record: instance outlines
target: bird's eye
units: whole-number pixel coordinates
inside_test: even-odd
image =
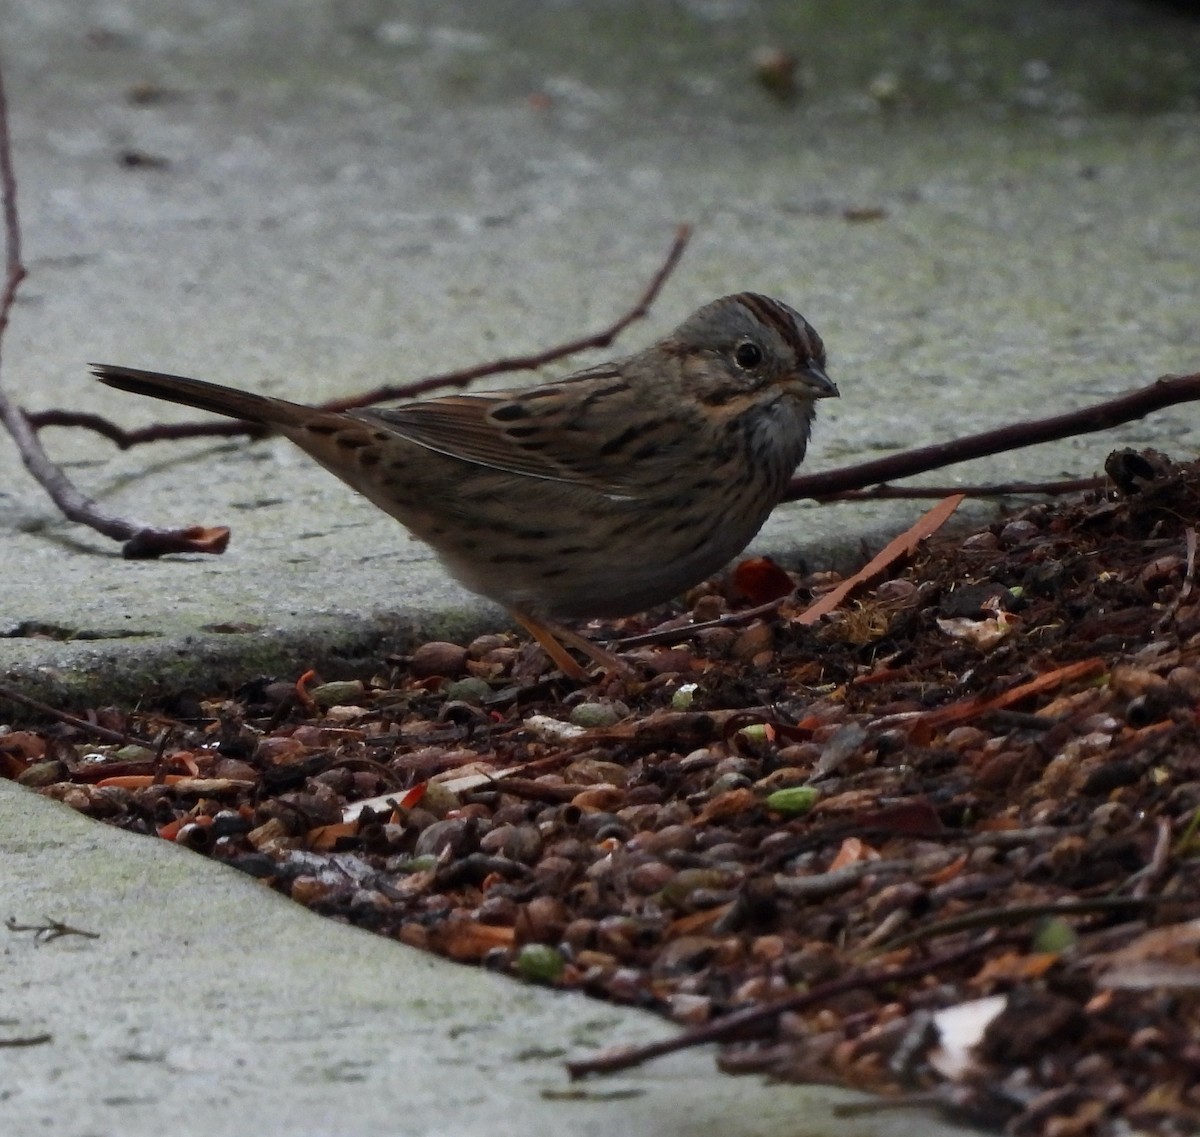
[[[749,340],[738,345],[734,353],[734,359],[737,365],[744,370],[750,370],[761,364],[763,360],[763,354],[761,348]]]

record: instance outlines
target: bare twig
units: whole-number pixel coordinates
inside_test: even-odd
[[[21,257],[19,224],[16,203],[16,185],[10,146],[6,97],[3,84],[3,76],[0,72],[0,184],[6,245],[6,277],[3,290],[0,294],[0,339],[7,327],[10,312],[16,297],[17,291],[26,273]]]
[[[664,261],[632,308],[610,325],[602,330],[535,353],[505,358],[438,375],[403,385],[385,385],[367,393],[323,404],[322,409],[339,411],[358,408],[389,400],[415,397],[435,390],[460,389],[477,379],[496,374],[537,369],[549,363],[591,349],[607,348],[632,323],[646,316],[664,284],[676,267],[690,239],[691,227],[685,224],[678,227],[672,244]]]
[[[155,750],[155,743],[123,732],[109,729],[79,718],[17,691],[5,684],[0,684],[0,699],[7,699],[48,718],[52,719],[109,743],[121,745],[132,745],[151,750]]]
[[[1093,406],[1047,418],[1015,423],[985,432],[822,473],[793,477],[786,500],[805,498],[831,500],[848,491],[856,491],[873,484],[910,476],[967,460],[1106,429],[1141,418],[1154,411],[1185,402],[1200,400],[1200,372],[1182,376],[1165,376],[1151,384]]]
[[[1153,626],[1156,632],[1166,627],[1177,618],[1180,607],[1192,593],[1196,566],[1198,539],[1196,528],[1189,525],[1185,530],[1185,569],[1182,584],[1174,596],[1167,604]]]
[[[100,939],[100,934],[77,928],[60,921],[44,917],[42,924],[20,924],[11,916],[5,921],[5,927],[12,932],[33,932],[35,939],[40,945],[70,935],[88,939]]]
[[[1009,927],[1043,918],[1115,913],[1123,914],[1150,908],[1164,902],[1164,898],[1156,896],[1136,896],[1126,897],[1106,896],[1043,903],[1013,904],[1003,907],[980,909],[922,927],[894,939],[884,945],[885,950],[890,952],[932,939],[978,928]]]
[[[803,876],[793,876],[782,873],[776,874],[774,881],[775,889],[779,894],[808,903],[830,897],[853,887],[867,876],[887,877],[902,874],[912,875],[914,864],[912,858],[893,858],[885,860],[861,860],[819,873]],[[948,858],[953,859],[954,854],[950,853]]]
[[[938,499],[955,494],[970,498],[990,498],[1025,495],[1058,496],[1102,488],[1109,480],[1104,476],[1041,482],[1020,481],[961,486],[895,486],[885,483],[862,489],[841,491],[821,498],[821,502],[852,502],[857,501]]]
[[[53,1037],[50,1033],[42,1033],[31,1036],[20,1036],[8,1038],[0,1038],[0,1048],[23,1048],[47,1044],[52,1041]]]
[[[616,646],[623,651],[640,646],[681,643],[700,633],[714,628],[739,627],[752,622],[759,617],[775,613],[793,594],[789,594],[750,608],[732,613],[726,613],[719,617],[697,623],[658,629],[616,641]]]
[[[230,420],[211,420],[173,424],[161,423],[135,430],[126,430],[100,415],[88,412],[77,412],[54,408],[46,410],[25,413],[27,420],[36,431],[48,427],[59,427],[88,429],[106,438],[123,451],[142,444],[161,441],[174,441],[200,437],[262,437],[269,433],[262,425]]]
[[[386,385],[368,392],[327,401],[318,405],[322,410],[341,411],[360,408],[385,401],[412,398],[442,389],[460,389],[477,379],[497,374],[534,369],[589,349],[608,347],[632,322],[645,317],[666,281],[677,265],[690,238],[690,226],[681,225],[663,262],[634,305],[604,329],[539,352],[500,359],[398,385]],[[102,416],[91,413],[52,409],[28,415],[29,420],[35,429],[52,426],[88,429],[105,437],[122,449],[148,443],[200,437],[264,436],[267,432],[261,425],[232,421],[207,420],[177,424],[157,424],[137,430],[127,431]]]
[[[1130,879],[1132,896],[1139,899],[1148,896],[1166,873],[1170,862],[1172,829],[1170,820],[1164,817],[1158,819],[1156,841],[1150,862],[1137,872]]]
[[[925,957],[905,966],[875,970],[861,970],[773,1002],[732,1013],[714,1021],[676,1036],[641,1046],[624,1048],[603,1053],[593,1058],[565,1063],[572,1080],[594,1074],[608,1074],[639,1065],[648,1060],[695,1046],[722,1041],[732,1036],[742,1036],[748,1027],[757,1027],[776,1019],[785,1012],[796,1012],[828,1001],[849,991],[873,989],[934,974],[990,947],[994,941],[990,934],[940,956]]]
[[[0,386],[0,419],[13,438],[26,468],[45,489],[63,514],[71,520],[87,525],[106,536],[128,542],[124,550],[127,556],[158,555],[163,552],[222,552],[227,542],[228,531],[208,530],[192,527],[180,530],[164,530],[110,513],[80,492],[58,466],[50,460],[25,412],[13,404]],[[6,249],[4,286],[0,294],[0,340],[6,330],[19,287],[26,275],[21,256],[21,239],[17,206],[17,186],[12,160],[6,97],[0,74],[0,188]]]

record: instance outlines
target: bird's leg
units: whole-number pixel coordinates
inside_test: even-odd
[[[583,682],[588,680],[587,672],[570,656],[563,644],[568,644],[601,666],[605,672],[628,677],[631,673],[629,666],[623,661],[586,638],[568,629],[533,617],[527,613],[515,609],[510,611],[515,620],[536,640],[550,658],[567,677]]]

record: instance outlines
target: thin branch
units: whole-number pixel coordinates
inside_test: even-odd
[[[496,374],[538,369],[547,364],[586,350],[608,348],[629,325],[646,316],[666,281],[675,269],[691,237],[691,227],[685,224],[678,227],[672,244],[662,264],[631,309],[603,330],[571,340],[552,348],[530,354],[505,358],[434,376],[403,385],[386,385],[366,393],[321,404],[322,409],[337,411],[354,409],[390,400],[412,398],[435,390],[463,388],[476,379]]]
[[[235,437],[240,436],[261,437],[269,433],[262,425],[230,420],[211,420],[174,424],[161,423],[135,430],[126,430],[100,415],[88,412],[76,412],[54,408],[35,412],[25,412],[26,419],[35,430],[51,427],[82,428],[90,430],[106,438],[123,451],[142,444],[161,441],[174,441],[200,437]]]
[[[1058,496],[1100,489],[1107,484],[1108,479],[1102,476],[1042,482],[1021,481],[962,486],[895,486],[884,483],[864,489],[842,491],[820,497],[821,502],[846,502],[903,499],[940,499],[954,494],[969,498],[989,498],[1022,495]]]
[[[260,425],[226,421],[207,421],[179,424],[161,424],[129,432],[99,415],[53,409],[30,415],[14,410],[15,425],[10,426],[25,457],[31,455],[41,473],[33,471],[68,518],[84,522],[117,539],[127,540],[123,550],[125,557],[151,558],[174,552],[223,552],[230,536],[227,527],[205,529],[200,527],[171,531],[131,523],[102,512],[93,501],[82,497],[44,454],[34,432],[45,426],[81,427],[95,431],[124,449],[147,442],[202,437],[262,436],[266,432]],[[682,256],[690,237],[690,226],[680,225],[666,257],[634,305],[610,325],[600,331],[534,354],[497,360],[398,386],[386,386],[367,393],[319,404],[324,410],[341,411],[365,406],[389,399],[409,398],[443,388],[461,388],[476,379],[492,374],[533,369],[590,348],[608,347],[632,322],[645,317]]]
[[[60,938],[71,935],[93,940],[101,938],[100,934],[73,927],[61,921],[44,916],[42,924],[28,925],[18,923],[15,918],[10,916],[5,923],[5,927],[12,932],[33,932],[35,940],[40,944],[48,943]]]
[[[1200,400],[1200,372],[1183,376],[1165,376],[1146,386],[1091,407],[1043,419],[1023,421],[981,433],[826,472],[796,476],[791,482],[785,500],[805,498],[831,500],[844,492],[937,469],[963,461],[1102,430],[1145,417],[1148,413],[1184,402]]]
[[[889,952],[904,948],[932,939],[978,928],[1009,927],[1043,918],[1113,913],[1124,914],[1154,907],[1165,902],[1165,898],[1160,896],[1103,896],[1074,900],[1024,904],[1011,904],[1005,907],[979,909],[925,926],[886,942],[882,948]]]
[[[1157,838],[1150,862],[1131,876],[1132,896],[1140,899],[1147,897],[1165,875],[1170,862],[1172,828],[1170,820],[1164,817],[1157,820]]]
[[[227,542],[228,531],[199,529],[163,530],[107,512],[78,490],[58,465],[52,462],[41,445],[34,428],[23,411],[12,403],[0,386],[0,419],[15,441],[23,463],[67,518],[87,525],[106,536],[127,542],[124,552],[128,556],[157,555],[161,552],[222,552]],[[4,287],[0,294],[0,341],[6,329],[19,287],[27,273],[21,259],[21,238],[17,205],[17,186],[12,158],[6,95],[0,73],[0,191],[6,247]]]
[[[54,720],[106,742],[126,746],[132,745],[149,750],[155,750],[155,743],[124,732],[110,729],[77,717],[26,695],[5,684],[0,684],[0,698],[9,700],[50,719]]]
[[[710,620],[658,629],[645,633],[620,639],[615,642],[615,646],[622,651],[641,646],[680,643],[693,637],[702,632],[716,628],[739,627],[750,623],[761,616],[774,614],[787,601],[791,599],[794,593],[789,594],[738,612],[728,613]]]
[[[16,203],[16,182],[12,160],[8,124],[7,105],[2,73],[0,73],[0,193],[2,197],[4,228],[6,236],[6,277],[3,291],[0,295],[0,341],[7,327],[11,310],[19,287],[27,273],[21,258],[21,238]]]
[[[678,264],[690,237],[690,226],[683,225],[678,228],[666,257],[634,305],[607,327],[597,332],[536,353],[500,359],[398,385],[387,385],[368,392],[318,403],[319,409],[337,412],[364,407],[384,401],[413,398],[437,390],[463,388],[476,379],[496,374],[535,369],[588,349],[608,347],[631,323],[646,316],[666,281]],[[34,428],[63,427],[88,429],[108,439],[122,450],[146,443],[201,437],[261,437],[268,433],[261,425],[234,421],[205,420],[178,424],[157,424],[131,432],[94,413],[50,409],[26,415]]]
[[[47,1044],[53,1040],[53,1036],[49,1033],[41,1033],[36,1035],[26,1036],[17,1036],[6,1038],[0,1038],[0,1048],[20,1048],[37,1046]]]
[[[650,1059],[696,1046],[725,1040],[732,1036],[742,1036],[748,1027],[759,1027],[786,1012],[796,1012],[825,1002],[850,991],[875,989],[896,983],[925,977],[982,951],[993,944],[992,936],[986,936],[938,956],[922,958],[911,964],[894,968],[861,970],[776,1001],[729,1014],[712,1022],[675,1036],[642,1046],[623,1048],[603,1053],[593,1058],[565,1063],[568,1073],[572,1080],[594,1074],[608,1074],[639,1065]]]

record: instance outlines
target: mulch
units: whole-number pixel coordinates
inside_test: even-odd
[[[659,629],[662,641],[626,651],[636,677],[607,676],[582,689],[551,674],[541,653],[508,634],[424,646],[366,680],[265,679],[223,696],[183,697],[153,711],[105,708],[77,712],[84,723],[0,730],[0,773],[108,823],[187,846],[250,874],[317,912],[461,961],[659,1012],[682,1026],[667,1046],[601,1054],[570,1067],[578,1078],[648,1060],[661,1050],[718,1040],[721,1070],[869,1089],[885,1096],[867,1109],[924,1103],[979,1126],[1019,1134],[1196,1133],[1200,1125],[1200,599],[1194,584],[1200,469],[1148,451],[1112,456],[1109,487],[1082,499],[1010,512],[971,536],[939,536],[812,627],[798,615],[839,580],[830,573],[793,577],[762,561],[694,590],[677,609],[587,629],[602,640]],[[744,620],[737,612],[787,591],[775,609]],[[684,624],[718,622],[690,635]]]

